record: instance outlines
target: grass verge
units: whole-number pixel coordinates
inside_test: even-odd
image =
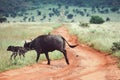
[[[103,24],[88,24],[89,27],[84,27],[78,23],[72,23],[71,26],[68,27],[70,33],[73,34],[77,35],[79,39],[80,43],[86,44],[87,45],[93,48],[109,54],[111,53],[111,47],[113,46],[113,42],[119,42],[120,40],[120,30],[119,32],[120,28],[120,23],[118,22],[107,22]],[[120,58],[120,51],[118,51],[114,53],[111,55],[116,56],[119,60]],[[119,64],[120,66],[120,63]]]

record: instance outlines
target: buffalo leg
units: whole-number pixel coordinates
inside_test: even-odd
[[[40,53],[37,52],[37,56],[36,61],[37,63],[40,56]]]
[[[65,58],[67,64],[69,65],[69,59],[68,61],[66,50],[62,51]]]
[[[22,53],[23,57],[25,57],[25,55],[26,54]]]
[[[50,61],[49,56],[47,51],[45,54],[48,61],[48,63],[46,64],[50,65]]]

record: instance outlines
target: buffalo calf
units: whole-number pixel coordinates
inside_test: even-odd
[[[28,51],[23,47],[17,46],[8,46],[7,51],[12,51],[12,54],[10,58],[12,60],[13,55],[14,56],[14,60],[19,53],[20,58],[22,54],[24,58],[25,57],[25,53]]]

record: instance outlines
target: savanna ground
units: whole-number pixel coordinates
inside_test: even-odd
[[[1,24],[0,27],[0,37],[1,35],[0,42],[0,52],[0,60],[1,58],[0,65],[0,70],[6,72],[2,72],[0,75],[0,80],[19,80],[23,79],[30,80],[59,80],[57,79],[64,80],[114,80],[118,80],[120,79],[119,74],[120,74],[120,70],[118,68],[119,65],[117,60],[111,56],[104,56],[110,52],[110,48],[112,47],[112,43],[116,41],[119,41],[119,34],[120,36],[119,28],[120,24],[118,23],[106,23],[99,25],[89,24],[89,27],[84,27],[76,23],[67,24],[63,25],[54,23],[50,24],[48,23],[44,24],[38,23],[28,23],[30,24],[24,23],[9,23],[7,24]],[[16,60],[11,61],[9,60],[10,52],[7,52],[6,49],[9,45],[19,45],[23,46],[25,40],[31,41],[29,39],[33,39],[39,35],[48,33],[51,32],[51,34],[59,34],[65,37],[67,41],[68,41],[72,44],[79,44],[79,46],[73,49],[71,49],[67,46],[66,45],[67,52],[68,57],[70,61],[70,65],[67,65],[62,55],[60,52],[56,51],[54,53],[50,53],[51,57],[51,59],[60,59],[58,60],[52,60],[51,64],[50,66],[46,65],[47,61],[39,61],[39,63],[35,64],[35,60],[36,54],[34,51],[26,53],[26,57],[19,60],[19,56]],[[116,55],[119,58],[120,55],[118,50],[118,52],[117,52],[112,55]],[[8,69],[15,68],[20,68],[18,67],[23,67],[23,68],[11,70]],[[42,60],[45,60],[44,55],[41,56]],[[78,36],[71,35],[67,32],[69,32]],[[90,46],[96,49],[98,50],[95,50],[87,46]],[[28,65],[30,66],[24,67],[22,66]],[[108,53],[101,53],[103,52],[107,52]],[[8,71],[4,71],[6,70],[10,70]],[[59,28],[56,27],[61,27]]]

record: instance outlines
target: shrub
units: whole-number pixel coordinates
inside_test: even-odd
[[[92,16],[90,20],[90,23],[99,24],[105,23],[104,22],[104,21],[101,17],[97,16]]]
[[[115,12],[119,10],[119,8],[117,7],[112,7],[110,10],[113,12]]]
[[[70,8],[68,7],[70,6],[65,6],[66,9]]]
[[[80,21],[79,26],[84,27],[89,27],[89,24],[87,23],[81,23]]]
[[[116,52],[116,51],[120,50],[120,42],[113,42],[113,44],[112,49],[111,47],[112,52]]]
[[[38,16],[41,15],[41,11],[37,11]]]
[[[68,19],[72,19],[73,18],[73,14],[68,14],[67,17]]]
[[[106,21],[110,21],[110,18],[108,17],[107,16]]]
[[[0,17],[0,23],[5,22],[8,20],[4,17]]]

